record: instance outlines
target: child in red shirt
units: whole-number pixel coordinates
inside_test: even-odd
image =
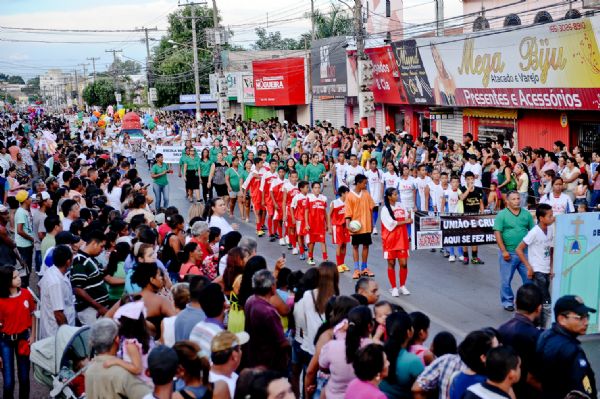
[[[284,205],[283,198],[284,190],[285,168],[279,166],[277,174],[277,177],[271,180],[271,190],[269,194],[272,202],[274,211],[273,218],[273,225],[275,236],[273,242],[279,238],[279,245],[285,245],[285,242],[282,229],[283,219],[283,209]]]
[[[309,258],[307,263],[310,265],[315,265],[314,256],[314,249],[315,243],[321,243],[322,252],[324,261],[327,261],[327,251],[325,241],[325,234],[329,223],[327,209],[327,198],[321,194],[321,184],[318,182],[312,182],[312,193],[308,194],[308,219],[310,223],[308,226],[308,244]]]
[[[349,192],[348,186],[340,186],[337,191],[339,198],[338,198],[331,202],[329,213],[329,231],[332,235],[332,241],[336,246],[336,261],[339,273],[351,270],[345,263],[346,251],[347,244],[350,242],[350,235],[346,226],[345,213],[345,199]]]
[[[299,257],[300,260],[306,260],[305,250],[304,246],[306,241],[306,236],[308,233],[308,228],[309,224],[308,219],[308,215],[309,205],[307,196],[309,185],[308,181],[300,181],[298,184],[299,193],[294,196],[291,203],[292,217],[292,222],[296,227],[296,231],[300,256]]]

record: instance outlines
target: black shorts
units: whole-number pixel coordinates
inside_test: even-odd
[[[213,185],[217,195],[219,197],[229,196],[228,190],[226,184],[215,184]]]
[[[372,243],[372,238],[371,233],[361,233],[363,234],[359,234],[351,235],[351,243],[353,246],[357,246],[361,245],[366,246],[370,246]]]
[[[186,173],[186,183],[185,181],[186,190],[198,190],[200,185],[200,179],[198,175],[198,171],[194,170],[187,170]]]

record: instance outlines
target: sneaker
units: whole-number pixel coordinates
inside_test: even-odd
[[[292,250],[293,248],[294,247],[290,244],[287,244],[287,248],[288,250]]]
[[[504,305],[504,310],[511,312],[513,312],[515,309],[516,308],[512,305],[506,305],[505,307]]]
[[[399,291],[397,287],[395,287],[391,289],[391,296],[394,297],[399,297]]]
[[[464,259],[464,255],[463,257],[462,255],[458,257],[458,260],[462,262]]]
[[[374,227],[372,233],[374,235],[378,235],[377,229],[378,228]]]
[[[303,253],[299,255],[299,260],[306,260],[306,255],[307,254]]]
[[[265,235],[265,232],[262,230],[257,230],[256,233],[258,237],[261,237]]]
[[[285,244],[290,244],[289,240],[289,236],[287,234],[285,237]]]
[[[311,266],[316,264],[316,261],[315,263],[314,258],[309,258],[307,262],[307,264],[311,265]]]
[[[359,279],[361,276],[361,274],[359,270],[357,269],[355,269],[352,276],[353,279]]]
[[[350,271],[350,269],[345,263],[341,265],[343,267],[344,271]]]
[[[471,264],[478,265],[485,264],[485,262],[480,259],[481,258],[475,257],[471,259]]]
[[[285,246],[286,244],[285,239],[281,238],[280,240],[279,238],[279,245],[281,246]]]
[[[448,251],[444,250],[442,251],[442,255],[445,259],[446,258],[450,257],[450,253]]]
[[[298,248],[293,248],[292,253],[294,255],[298,255],[299,251]]]
[[[464,265],[468,265],[469,263],[469,258],[467,257],[463,257],[463,261],[462,261]]]
[[[430,252],[435,253],[436,251],[435,247],[434,249],[433,247],[430,251]]]
[[[277,241],[277,237],[275,235],[271,235],[269,238],[269,242],[273,242]]]
[[[401,286],[399,290],[401,294],[406,296],[409,295],[410,295],[410,291],[404,286]]]
[[[361,271],[361,273],[363,276],[374,277],[375,275],[369,268],[365,268],[365,269]]]
[[[342,273],[346,271],[346,268],[345,270],[344,265],[338,265],[337,267],[338,273]]]
[[[450,255],[448,258],[449,263],[450,262],[454,262],[456,261],[456,257],[454,255]]]

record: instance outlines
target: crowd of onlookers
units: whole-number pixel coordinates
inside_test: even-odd
[[[206,116],[199,125],[184,115],[161,114],[159,126],[146,137],[151,146],[146,150],[154,197],[136,169],[144,164],[124,134],[110,139],[116,143],[108,148],[106,131],[61,115],[1,113],[0,124],[0,292],[0,350],[5,399],[14,397],[17,375],[19,398],[29,398],[30,342],[54,337],[61,326],[88,326],[94,357],[75,363],[82,376],[70,385],[76,395],[91,398],[348,398],[596,398],[596,385],[592,368],[576,337],[585,334],[592,309],[574,295],[554,300],[554,323],[550,323],[550,256],[538,252],[548,248],[548,232],[555,214],[596,207],[600,196],[598,153],[587,162],[576,147],[569,154],[560,142],[553,151],[525,149],[517,153],[504,138],[480,144],[468,133],[460,144],[434,132],[416,138],[387,131],[359,134],[357,127],[337,130],[325,123],[316,128],[268,122],[219,121]],[[446,331],[429,338],[430,319],[421,312],[408,313],[395,303],[379,299],[379,287],[368,267],[368,247],[379,216],[389,277],[395,289],[395,260],[400,264],[400,293],[405,295],[408,213],[412,209],[443,212],[498,211],[504,222],[496,225],[501,267],[506,269],[501,288],[503,307],[516,313],[505,324],[473,331],[461,340]],[[228,216],[235,216],[237,203],[242,222],[255,212],[257,236],[269,234],[271,245],[285,245],[301,257],[308,250],[309,269],[296,272],[287,267],[284,256],[271,263],[257,253],[257,239],[241,235]],[[186,147],[178,168],[167,165],[154,149],[157,142],[174,136],[183,138]],[[169,204],[169,173],[181,175],[191,204],[187,214]],[[355,293],[340,292],[339,275],[345,271],[345,243],[353,245]],[[319,209],[344,205],[337,225],[328,212],[322,227],[306,221],[310,204],[320,202]],[[329,234],[340,242],[335,262],[327,261],[326,246],[321,263],[314,262],[314,244]],[[321,199],[320,188],[330,184],[342,203]],[[509,284],[516,269],[525,283],[514,296]],[[523,207],[536,208],[537,228],[529,212],[521,213]],[[471,263],[483,263],[473,247]],[[351,233],[335,236],[334,225]],[[469,251],[456,253],[469,263]],[[34,309],[40,314],[33,331]],[[360,220],[360,229],[354,230],[351,223]],[[360,203],[363,194],[372,201]]]

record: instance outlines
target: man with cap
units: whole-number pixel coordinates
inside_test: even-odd
[[[147,361],[148,366],[145,372],[152,380],[154,387],[153,392],[146,395],[141,399],[171,399],[173,391],[173,379],[177,371],[179,363],[178,357],[175,350],[165,345],[158,345],[152,349],[148,356]]]
[[[16,198],[20,205],[15,214],[15,241],[17,248],[22,260],[24,261],[24,269],[19,270],[22,280],[22,287],[28,288],[29,284],[29,273],[31,272],[31,268],[33,257],[34,244],[33,229],[33,221],[30,209],[31,207],[32,198],[28,192],[24,190],[20,190],[16,195]]]
[[[208,379],[212,383],[219,381],[223,381],[227,384],[229,391],[229,397],[233,399],[238,376],[236,372],[241,362],[242,356],[242,345],[246,344],[249,340],[249,335],[245,332],[241,332],[235,334],[229,331],[223,331],[213,337],[211,344],[211,353],[210,357],[212,364]]]
[[[557,300],[554,307],[555,322],[550,329],[542,333],[538,339],[536,348],[538,369],[534,373],[542,385],[542,398],[547,399],[562,399],[570,392],[574,390],[582,392],[592,398],[597,398],[597,393],[594,372],[577,337],[585,334],[587,330],[589,321],[589,313],[596,313],[596,310],[585,305],[580,296],[566,295]]]

